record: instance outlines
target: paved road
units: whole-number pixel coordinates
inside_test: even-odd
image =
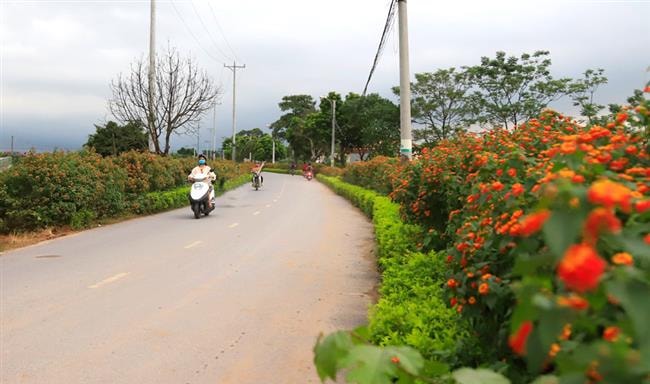
[[[265,188],[256,192],[247,185],[218,198],[218,208],[209,216],[195,221],[189,207],[96,229],[0,255],[0,383],[88,384],[97,383],[174,383],[299,383],[318,382],[312,363],[312,348],[318,333],[363,324],[377,278],[372,257],[372,226],[358,211],[317,182],[289,176],[265,173]]]

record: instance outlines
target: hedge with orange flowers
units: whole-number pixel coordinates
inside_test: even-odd
[[[460,314],[470,320],[488,363],[508,359],[512,378],[522,374],[534,375],[543,370],[582,380],[613,382],[638,382],[650,372],[650,277],[650,204],[649,105],[647,101],[633,109],[625,109],[604,126],[583,126],[551,110],[511,131],[494,130],[482,135],[464,135],[423,152],[420,159],[401,169],[401,177],[393,181],[392,197],[401,204],[404,216],[428,229],[422,246],[446,247],[448,276],[447,287],[448,299]],[[564,339],[559,336],[568,325],[572,334]],[[525,356],[526,370],[518,356]]]
[[[418,159],[407,165],[394,164],[393,169],[365,164],[365,175],[384,175],[384,180],[372,180],[376,184],[391,183],[393,199],[401,204],[403,216],[425,228],[420,245],[426,249],[445,250],[447,277],[446,288],[449,305],[472,324],[476,344],[483,350],[481,359],[474,364],[488,365],[505,373],[515,382],[527,382],[543,372],[569,383],[600,382],[641,382],[650,380],[650,253],[650,103],[643,99],[638,106],[625,108],[602,125],[584,126],[551,110],[511,131],[497,129],[480,135],[466,134],[424,150]]]

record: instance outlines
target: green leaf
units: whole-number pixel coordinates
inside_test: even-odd
[[[557,261],[562,258],[567,248],[575,242],[580,232],[581,226],[583,219],[583,215],[576,211],[562,210],[555,210],[552,214],[543,227],[543,231],[544,239],[555,256]]]
[[[530,384],[559,384],[559,378],[553,375],[545,375],[539,377]]]
[[[458,384],[510,384],[510,381],[502,375],[487,369],[480,369],[462,368],[453,372],[452,375]]]
[[[335,380],[338,369],[342,367],[341,363],[348,355],[351,348],[353,348],[353,344],[349,333],[344,331],[339,331],[329,335],[322,340],[319,338],[314,348],[314,361],[319,376],[322,382],[328,377]]]
[[[637,341],[639,343],[641,355],[641,365],[646,370],[650,370],[650,326],[648,326],[650,317],[650,307],[647,300],[650,296],[650,286],[645,282],[634,280],[625,281],[615,280],[607,284],[608,291],[618,299],[633,323]]]
[[[367,345],[357,345],[350,350],[349,354],[345,360],[345,367],[349,369],[347,376],[349,382],[361,384],[391,384],[394,378],[400,376],[400,367],[402,371],[412,375],[417,375],[424,365],[424,361],[420,354],[415,349],[408,347],[387,347],[385,348]],[[392,362],[395,358],[399,359],[399,362]]]

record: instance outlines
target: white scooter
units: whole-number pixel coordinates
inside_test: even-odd
[[[215,200],[213,192],[213,187],[207,182],[208,176],[197,176],[189,180],[193,182],[190,190],[189,199],[194,216],[197,220],[203,214],[207,216],[215,207]],[[208,204],[211,199],[212,207]]]

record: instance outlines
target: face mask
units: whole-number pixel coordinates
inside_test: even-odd
[[[200,165],[204,165],[206,164],[206,160],[202,159],[200,159],[198,163]]]

